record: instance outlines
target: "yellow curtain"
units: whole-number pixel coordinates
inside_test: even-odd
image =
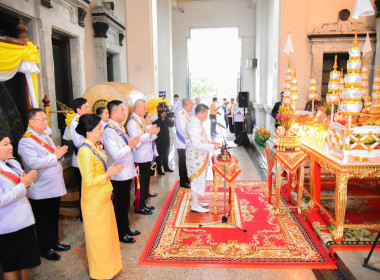
[[[40,62],[38,51],[36,46],[32,42],[28,42],[26,46],[22,46],[16,45],[0,42],[0,71],[4,72],[9,71],[19,66],[22,60],[27,61],[32,61],[36,63]]]
[[[37,47],[31,42],[27,42],[27,46],[23,46],[6,43],[0,42],[0,76],[2,71],[5,77],[5,80],[11,78],[12,76],[8,77],[6,72],[11,73],[13,69],[16,72],[22,61],[38,63],[40,62],[40,60]],[[38,107],[39,101],[38,82],[37,73],[29,73],[31,75],[35,98]]]

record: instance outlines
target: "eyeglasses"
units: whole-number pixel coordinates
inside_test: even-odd
[[[49,118],[44,118],[46,119],[31,119],[34,120],[44,122],[48,122],[49,120]]]

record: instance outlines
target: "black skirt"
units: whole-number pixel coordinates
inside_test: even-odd
[[[10,272],[25,269],[32,268],[37,266],[41,263],[34,229],[34,225],[32,225],[15,232],[0,235],[0,261],[2,268],[4,272]]]

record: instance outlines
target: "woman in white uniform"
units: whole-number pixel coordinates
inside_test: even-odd
[[[35,221],[30,204],[26,195],[28,187],[32,187],[32,182],[36,179],[37,173],[34,169],[27,174],[23,171],[19,163],[13,159],[13,148],[9,138],[4,131],[0,131],[0,261],[4,275],[4,280],[23,280],[28,279],[28,275],[29,269],[40,265],[40,258],[34,228]]]

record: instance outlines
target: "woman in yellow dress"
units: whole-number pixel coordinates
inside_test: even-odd
[[[113,188],[109,178],[119,173],[123,169],[121,165],[115,166],[114,164],[107,169],[107,159],[101,147],[98,143],[102,138],[103,131],[100,116],[85,114],[80,117],[76,132],[86,138],[82,146],[78,152],[77,161],[82,177],[82,191],[81,204],[85,234],[87,255],[89,266],[89,274],[92,279],[112,279],[122,268],[122,263],[118,233],[114,210],[111,198]]]

